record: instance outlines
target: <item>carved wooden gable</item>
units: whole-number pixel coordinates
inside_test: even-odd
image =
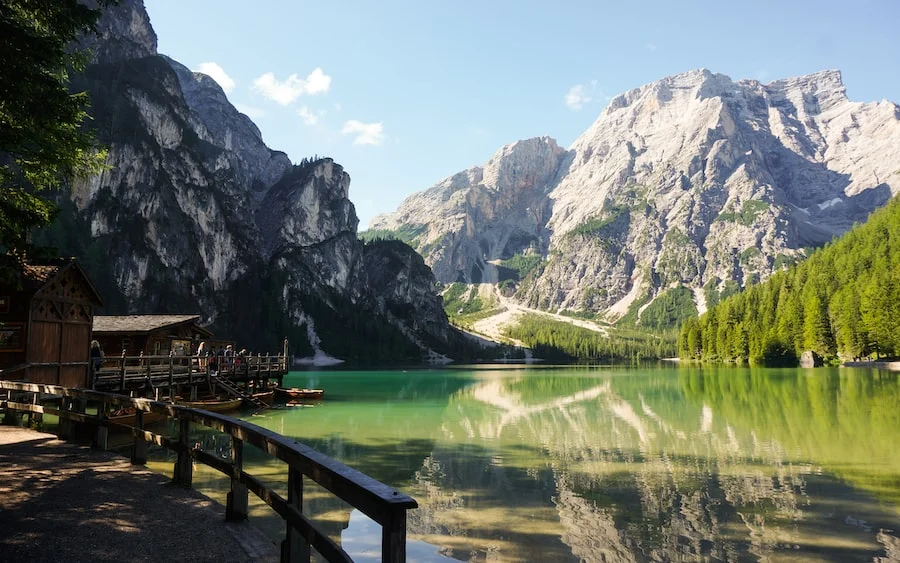
[[[67,268],[58,275],[47,282],[34,296],[31,303],[31,317],[33,321],[41,321],[91,324],[93,316],[93,304],[96,300],[95,293],[79,270],[75,268]]]

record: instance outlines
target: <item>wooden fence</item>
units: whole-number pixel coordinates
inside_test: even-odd
[[[134,399],[115,394],[49,385],[0,380],[0,409],[8,411],[57,415],[60,420],[58,431],[61,438],[70,439],[74,422],[90,425],[95,433],[94,446],[105,449],[109,428],[127,428],[133,436],[132,463],[145,465],[149,443],[170,449],[177,454],[172,480],[189,488],[192,482],[192,461],[202,462],[231,478],[231,489],[227,496],[225,519],[235,521],[246,519],[248,514],[248,491],[252,491],[286,521],[286,535],[281,546],[281,561],[310,561],[311,546],[329,561],[352,561],[344,550],[320,531],[302,511],[304,477],[311,479],[382,526],[382,561],[396,563],[406,560],[406,511],[418,507],[414,499],[303,444],[253,424],[220,414],[146,399]],[[288,464],[288,497],[284,498],[268,487],[259,479],[245,471],[243,465],[243,447],[246,442]],[[217,430],[231,437],[231,460],[225,460],[193,447],[188,436],[191,422]],[[174,439],[145,430],[142,419],[149,413],[157,413],[178,421],[178,438]],[[134,426],[120,424],[107,419],[106,412],[111,407],[136,409]],[[87,414],[87,404],[96,405],[96,414]],[[50,399],[61,404],[57,407],[44,403]]]
[[[123,356],[117,357],[108,357],[103,359],[99,369],[93,369],[90,386],[94,389],[110,391],[124,391],[140,387],[145,388],[171,388],[175,385],[209,382],[211,374],[237,381],[247,381],[255,379],[276,379],[280,381],[289,369],[288,357],[283,355],[262,355],[242,357],[230,357],[218,356],[215,371],[209,357],[203,356],[181,356],[171,355],[149,356]]]

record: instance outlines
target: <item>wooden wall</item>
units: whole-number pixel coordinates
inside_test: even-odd
[[[29,369],[28,379],[33,382],[53,384],[71,387],[85,387],[88,382],[89,351],[93,313],[93,301],[83,280],[75,269],[68,269],[40,289],[31,300],[26,357],[30,364],[55,363],[62,365],[51,367],[33,367]]]

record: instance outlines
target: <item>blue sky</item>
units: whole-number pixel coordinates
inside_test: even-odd
[[[753,78],[764,82],[834,68],[841,70],[850,98],[857,101],[900,100],[900,2],[889,0],[672,1],[496,0],[469,1],[345,0],[314,2],[295,0],[144,0],[159,41],[159,50],[195,70],[205,71],[221,82],[233,104],[253,118],[270,148],[285,151],[295,163],[314,154],[333,157],[352,176],[350,194],[364,229],[375,214],[394,210],[403,198],[459,171],[484,162],[502,145],[533,136],[550,135],[566,147],[595,120],[611,96],[665,76],[701,67],[738,79]]]

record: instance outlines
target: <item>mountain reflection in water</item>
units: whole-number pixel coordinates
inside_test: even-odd
[[[415,497],[421,508],[409,512],[410,560],[569,561],[642,561],[745,560],[890,561],[900,559],[900,374],[874,370],[695,368],[484,368],[414,371],[292,373],[285,385],[304,386],[314,377],[329,399],[311,409],[283,409],[252,417],[252,422],[298,439]],[[378,558],[367,537],[378,527],[341,502],[314,491],[305,495],[305,510],[362,560]],[[280,467],[259,454],[244,461],[275,484],[287,481]],[[257,502],[251,518],[278,539],[284,527]],[[195,479],[206,493],[224,498],[228,482],[212,474]],[[219,437],[208,435],[203,447],[216,448]]]

